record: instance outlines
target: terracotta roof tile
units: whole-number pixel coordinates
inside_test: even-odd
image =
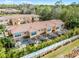
[[[29,31],[27,32],[38,31],[36,30],[47,28],[49,26],[53,27],[54,26],[55,26],[60,23],[64,23],[60,20],[48,20],[50,21],[45,21],[37,22],[29,23],[20,25],[14,26],[9,27],[8,30],[11,30],[12,33],[20,32],[24,32]]]

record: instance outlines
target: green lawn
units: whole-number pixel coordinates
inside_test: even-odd
[[[62,57],[62,56],[67,54],[72,51],[72,49],[78,46],[79,46],[79,39],[71,43],[61,47],[55,51],[52,52],[42,57],[43,58],[53,58]]]

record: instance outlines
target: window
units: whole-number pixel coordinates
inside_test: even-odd
[[[51,31],[51,28],[49,26],[48,31]]]
[[[32,18],[32,22],[34,22],[34,18]]]
[[[65,26],[63,25],[62,23],[61,27]]]
[[[36,32],[32,32],[31,35],[36,35]]]
[[[18,32],[16,34],[15,32],[15,37],[18,37],[22,35],[20,34],[22,33]]]
[[[27,32],[24,32],[24,34],[27,34]]]
[[[58,29],[59,29],[59,27],[55,28]]]
[[[30,32],[27,31],[25,32],[24,33],[24,34],[28,34]]]
[[[64,28],[64,24],[62,24],[61,27]]]

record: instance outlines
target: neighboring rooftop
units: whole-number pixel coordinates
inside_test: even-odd
[[[12,15],[0,16],[0,19],[4,19],[3,20],[7,18],[16,18],[23,17],[26,16],[24,17],[28,16],[26,17],[30,16],[34,16],[32,17],[37,16],[39,17],[39,15],[31,14],[15,14],[13,15]]]
[[[11,14],[15,14],[19,12],[20,12],[20,10],[9,8],[5,9],[0,9],[0,13],[4,13],[7,14],[5,13]]]

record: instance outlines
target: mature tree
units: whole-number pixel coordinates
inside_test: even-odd
[[[2,38],[1,43],[2,41],[3,45],[6,49],[14,47],[15,43],[15,42],[12,38],[8,37],[4,38]]]
[[[19,5],[19,9],[20,9],[22,14],[30,14],[35,13],[34,6],[30,4],[21,4]]]
[[[61,17],[62,11],[62,0],[58,0],[60,1],[57,1],[53,7],[52,12],[52,17],[56,19],[59,19],[60,15]]]
[[[48,20],[52,19],[52,13],[51,15],[52,6],[48,5],[50,6],[46,5],[39,5],[41,6],[36,6],[35,11],[37,12],[35,13],[41,16],[39,17],[43,20]]]
[[[0,33],[1,31],[4,36],[5,37],[6,37],[5,32],[5,26],[4,25],[0,25]]]

